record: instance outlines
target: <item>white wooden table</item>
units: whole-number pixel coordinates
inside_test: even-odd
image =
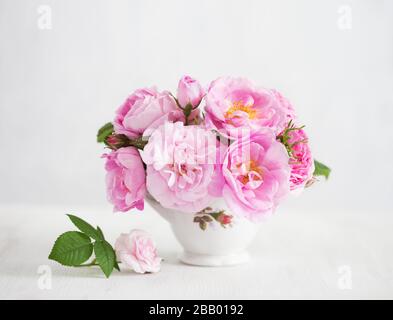
[[[109,206],[103,208],[28,206],[0,206],[0,298],[6,299],[221,299],[308,298],[393,298],[393,219],[390,213],[378,213],[378,219],[374,219],[372,214],[345,212],[298,212],[283,208],[264,225],[250,250],[253,256],[252,262],[245,265],[221,268],[210,268],[187,266],[178,262],[176,254],[180,249],[166,222],[149,208],[143,213],[128,214],[112,213]],[[74,213],[101,227],[109,240],[113,243],[117,235],[133,228],[141,228],[150,232],[157,242],[160,255],[165,259],[159,274],[138,275],[132,272],[114,273],[109,280],[104,278],[100,270],[93,268],[67,268],[47,259],[48,254],[55,239],[62,232],[75,229],[64,213]]]

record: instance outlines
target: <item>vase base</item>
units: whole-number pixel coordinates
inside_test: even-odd
[[[179,256],[180,261],[186,264],[192,265],[216,267],[221,266],[228,266],[242,264],[248,262],[250,259],[248,252],[243,252],[235,254],[227,255],[208,255],[192,253],[184,251]]]

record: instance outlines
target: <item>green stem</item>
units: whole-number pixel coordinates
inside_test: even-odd
[[[191,114],[193,110],[193,107],[191,103],[189,103],[184,107],[183,111],[185,118],[185,125],[187,126],[189,123],[189,117]]]
[[[95,259],[90,263],[84,264],[73,266],[76,267],[87,267],[96,266],[100,266],[98,265],[100,264],[96,263],[96,259]],[[122,262],[118,261],[116,262],[119,264]]]
[[[141,150],[143,150],[143,149],[148,142],[149,141],[144,140],[141,136],[141,138],[131,139],[130,138],[129,143],[132,147],[133,146]]]
[[[95,266],[99,266],[99,264],[95,263],[91,262],[93,263],[84,264],[75,266],[73,267],[88,267]]]
[[[210,216],[211,216],[217,221],[218,221],[218,217],[222,214],[219,212],[213,212],[208,214],[210,214]]]
[[[170,95],[174,100],[177,105],[180,109],[184,110],[181,106],[177,98],[170,92],[169,93]]]

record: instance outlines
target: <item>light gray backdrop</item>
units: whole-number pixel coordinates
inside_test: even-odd
[[[280,1],[242,0],[155,1],[149,0],[0,0],[0,144],[1,148],[0,171],[0,203],[8,204],[106,205],[103,162],[100,156],[103,148],[95,143],[95,134],[100,125],[112,119],[115,110],[130,92],[139,87],[155,84],[160,88],[175,90],[179,77],[186,73],[205,83],[221,75],[247,76],[264,86],[277,88],[292,100],[309,133],[315,157],[330,165],[333,170],[330,182],[319,184],[296,199],[291,199],[287,205],[307,209],[354,209],[375,219],[377,210],[393,211],[392,199],[393,193],[393,1],[387,0],[295,0]]]

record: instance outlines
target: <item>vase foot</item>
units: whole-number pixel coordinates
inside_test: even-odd
[[[179,256],[180,261],[186,264],[192,265],[203,266],[209,266],[213,267],[220,266],[226,266],[242,264],[248,262],[250,259],[248,252],[243,252],[235,254],[227,255],[210,255],[198,254],[184,251]]]

